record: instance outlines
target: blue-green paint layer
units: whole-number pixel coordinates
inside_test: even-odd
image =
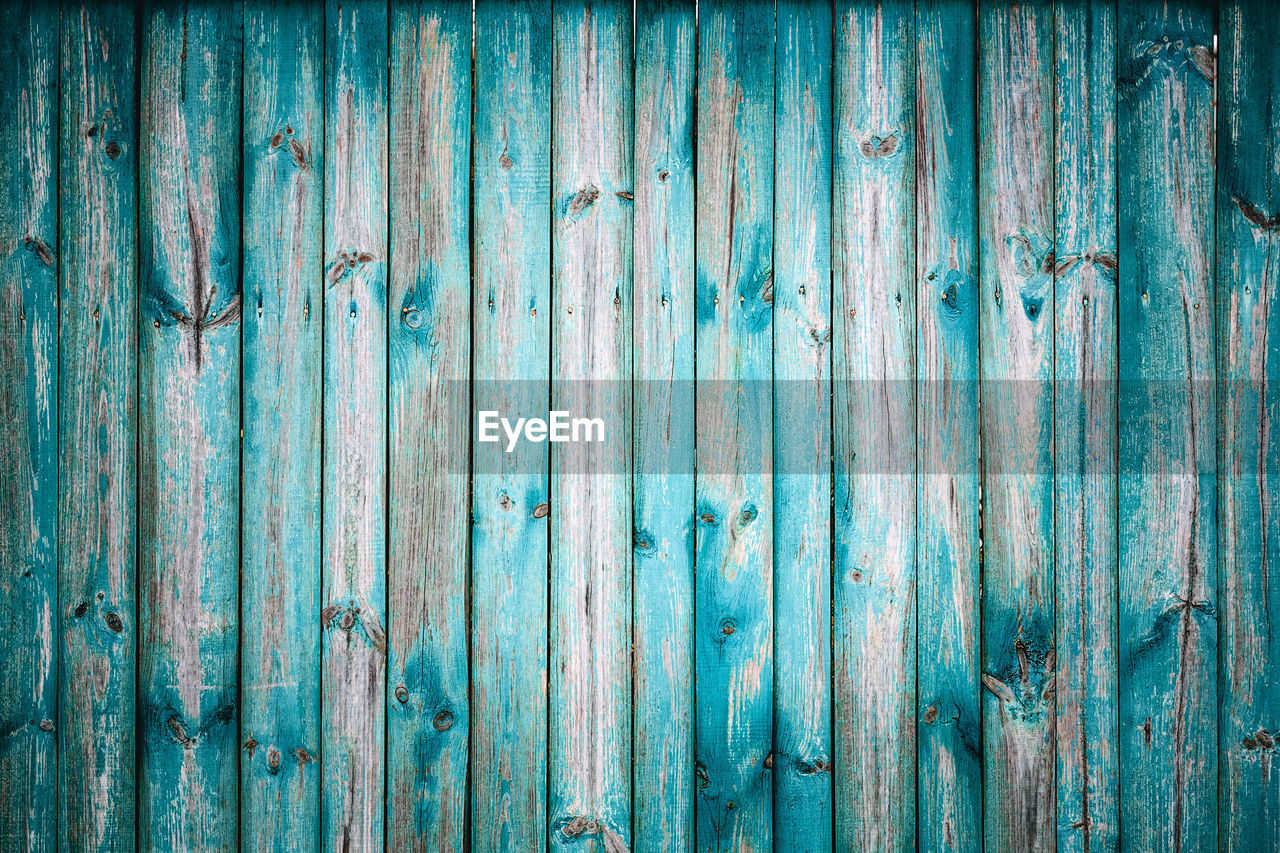
[[[774,319],[773,358],[774,398],[784,400],[774,419],[775,622],[788,627],[788,641],[775,644],[773,768],[775,847],[796,851],[830,849],[832,777],[831,712],[831,321],[832,11],[828,3],[787,2],[778,6],[776,23],[774,271],[773,305]]]
[[[835,723],[835,847],[850,850],[911,850],[915,831],[916,552],[915,401],[916,295],[915,291],[916,75],[915,9],[909,2],[837,6],[835,61],[832,398],[834,436],[833,647]]]
[[[1140,2],[1119,7],[1117,51],[1118,227],[1118,480],[1120,813],[1121,846],[1128,849],[1212,850],[1218,841],[1218,614],[1214,288],[1213,266],[1215,126],[1214,103],[1214,15],[1210,4]]]
[[[646,2],[636,7],[633,327],[634,331],[634,445],[633,802],[633,849],[638,853],[678,853],[694,847],[693,685],[694,329],[694,234],[693,133],[696,41],[693,2]]]
[[[471,14],[469,4],[445,2],[395,3],[391,11],[391,274],[388,313],[389,378],[388,727],[388,788],[386,814],[390,850],[466,851],[469,740],[468,651],[468,544],[471,329],[470,231]]]
[[[0,47],[0,107],[8,117],[0,134],[0,258],[0,520],[0,591],[11,613],[0,640],[3,673],[0,679],[0,848],[29,851],[55,850],[58,832],[57,683],[59,638],[57,501],[58,369],[58,10],[55,4],[36,3],[14,9],[11,34]]]
[[[481,1],[476,5],[474,77],[477,97],[473,118],[473,283],[474,409],[543,416],[550,399],[551,224],[550,213],[552,26],[550,3]],[[524,443],[509,455],[498,444],[473,444],[471,665],[472,683],[471,845],[483,853],[539,853],[547,848],[547,773],[549,456],[546,444]]]
[[[1053,8],[1046,2],[983,1],[979,11],[979,123],[980,349],[982,421],[982,651],[984,779],[984,835],[987,848],[1053,851],[1055,844],[1055,696],[1056,657],[1054,611],[1054,283]]]
[[[238,837],[238,686],[240,431],[241,60],[241,6],[209,3],[149,8],[143,15],[140,147],[139,418],[139,739],[138,844],[144,850],[188,849],[234,851]]]
[[[1117,693],[1118,618],[1115,455],[1116,439],[1116,266],[1115,3],[1108,0],[1081,3],[1064,0],[1055,5],[1055,340],[1054,344],[1055,492],[1055,601],[1057,664],[1057,843],[1059,851],[1116,850],[1119,840]]]
[[[955,0],[932,0],[917,5],[917,332],[918,516],[917,842],[921,849],[948,851],[982,850],[982,780],[979,645],[980,521],[978,399],[978,286],[976,77],[976,20],[973,5]]]
[[[83,128],[83,132],[60,134],[61,270],[59,511],[60,547],[59,611],[63,620],[60,684],[60,849],[71,851],[133,851],[136,796],[137,492],[138,129],[136,16],[132,3],[88,4],[64,10],[61,58],[62,128]]]
[[[1280,56],[1274,46],[1280,38],[1280,20],[1272,3],[1241,0],[1220,6],[1216,226],[1218,347],[1217,375],[1220,392],[1219,479],[1220,638],[1219,681],[1219,850],[1247,851],[1280,838],[1280,789],[1276,783],[1276,739],[1280,724],[1280,655],[1272,619],[1280,610],[1280,586],[1272,574],[1280,556],[1280,535],[1271,500],[1280,477],[1280,458],[1273,423],[1276,400],[1275,380],[1280,374],[1280,315],[1277,308],[1277,210],[1280,206],[1280,116],[1273,107],[1280,94]]]
[[[562,0],[554,4],[552,107],[553,278],[551,375],[553,409],[598,417],[608,426],[601,442],[556,445],[551,452],[550,712],[548,752],[550,846],[556,850],[610,851],[631,848],[631,702],[632,542],[631,458],[633,133],[631,4],[622,0]]]
[[[769,850],[772,845],[773,576],[772,399],[767,390],[772,376],[774,68],[774,10],[772,2],[710,2],[700,7],[698,34],[696,338],[697,416],[695,663],[696,707],[697,850]]]
[[[322,845],[331,850],[382,851],[385,842],[386,688],[387,301],[388,249],[388,14],[385,2],[330,2],[325,13],[324,297],[323,456],[323,568],[321,742]]]
[[[297,851],[317,849],[320,839],[320,583],[321,579],[320,478],[322,299],[322,181],[324,161],[323,61],[323,7],[264,2],[247,4],[245,14],[243,153],[245,194],[243,292],[243,483],[241,553],[241,849],[253,851]]]

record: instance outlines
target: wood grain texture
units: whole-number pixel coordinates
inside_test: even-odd
[[[916,576],[915,294],[916,50],[914,5],[906,2],[838,6],[835,78],[834,328],[833,395],[835,457],[834,632],[836,776],[836,847],[842,850],[911,850],[915,836]]]
[[[135,845],[137,576],[137,480],[138,140],[136,15],[132,4],[87,4],[65,8],[62,20],[60,174],[61,327],[60,338],[59,610],[63,619],[60,685],[60,849],[80,851],[132,851]]]
[[[979,13],[979,133],[980,341],[983,484],[983,661],[984,831],[987,846],[997,849],[1052,850],[1056,844],[1055,795],[1056,649],[1054,627],[1054,386],[1054,278],[1053,9],[1048,3],[982,2]]]
[[[501,412],[505,417],[547,416],[550,370],[551,109],[552,35],[550,4],[544,0],[514,3],[480,0],[475,10],[475,91],[486,95],[476,100],[473,122],[473,284],[474,408]],[[476,851],[544,851],[547,845],[547,672],[549,457],[546,444],[521,443],[511,454],[498,444],[476,442],[473,453],[472,538],[472,739],[471,844]]]
[[[465,847],[469,721],[467,628],[471,306],[469,205],[471,90],[471,16],[467,4],[397,2],[391,10],[391,289],[389,307],[389,512],[388,847],[394,850],[464,851]]]
[[[622,852],[631,848],[631,557],[632,541],[631,456],[633,144],[632,5],[618,0],[570,0],[555,3],[552,114],[553,277],[552,288],[552,408],[576,417],[603,419],[603,441],[553,445],[551,461],[550,711],[548,752],[550,845],[553,849]]]
[[[694,847],[693,654],[694,557],[694,206],[693,138],[696,43],[693,1],[642,0],[635,10],[634,331],[634,512],[633,849],[638,853],[681,853]]]
[[[33,3],[13,10],[11,35],[0,47],[0,107],[7,118],[0,135],[0,261],[0,520],[0,591],[6,603],[7,618],[0,647],[0,849],[19,851],[55,850],[58,833],[58,627],[58,424],[59,420],[58,211],[58,120],[59,18],[57,4]]]
[[[918,845],[923,849],[950,851],[980,850],[982,841],[982,779],[979,639],[980,519],[979,463],[977,157],[975,54],[976,23],[973,5],[955,0],[929,0],[917,6],[917,159],[916,163],[917,423],[919,476],[917,490],[918,629],[917,805]]]
[[[1268,0],[638,0],[251,0],[148,3],[12,3],[0,68],[0,423],[0,850],[600,850],[1267,850],[1280,844],[1280,668],[1270,627],[1279,539],[1270,499],[1280,462],[1272,436],[1280,127],[1280,18]],[[543,418],[551,408],[605,421],[602,444],[492,443],[473,430],[478,411]]]
[[[1055,262],[1054,275],[1055,563],[1057,675],[1057,846],[1060,851],[1116,850],[1119,840],[1117,693],[1118,576],[1116,530],[1116,255],[1115,4],[1109,0],[1079,3],[1062,0],[1055,5]]]
[[[386,758],[386,522],[387,466],[388,86],[388,16],[385,2],[330,2],[326,8],[324,223],[323,566],[321,747],[322,751],[322,845],[337,852],[383,850]]]
[[[832,9],[828,2],[784,2],[777,9],[776,61],[773,352],[774,399],[775,622],[787,630],[787,641],[775,644],[773,768],[775,848],[796,851],[830,850],[832,842],[831,540],[832,150]]]
[[[1272,576],[1280,542],[1272,502],[1280,462],[1272,421],[1276,400],[1273,378],[1280,375],[1280,316],[1277,312],[1277,210],[1280,206],[1280,162],[1277,158],[1280,118],[1274,106],[1280,93],[1280,57],[1273,47],[1280,38],[1280,20],[1273,5],[1252,0],[1223,3],[1219,12],[1221,67],[1217,93],[1219,101],[1216,218],[1218,352],[1217,387],[1221,389],[1219,447],[1219,555],[1221,571],[1221,619],[1219,743],[1219,850],[1246,851],[1280,840],[1280,790],[1277,786],[1275,735],[1280,726],[1280,658],[1271,618],[1280,606],[1280,590]]]
[[[240,199],[242,12],[239,5],[205,4],[182,7],[154,6],[143,13],[142,122],[140,131],[139,494],[140,753],[138,840],[141,850],[235,850],[238,833],[237,665],[240,460]]]
[[[772,2],[717,2],[700,7],[697,132],[696,455],[696,576],[695,648],[697,705],[695,721],[698,850],[764,851],[772,848],[773,564],[772,401],[773,201],[774,11]]]
[[[1119,461],[1120,670],[1119,686],[1121,845],[1127,849],[1211,850],[1217,842],[1217,595],[1213,281],[1214,159],[1215,154],[1213,13],[1208,3],[1168,4],[1143,1],[1119,9],[1117,50],[1118,208]]]
[[[324,157],[324,15],[322,6],[282,2],[257,2],[246,5],[243,125],[245,207],[243,367],[241,598],[241,847],[252,851],[316,850],[320,842],[320,687],[321,491],[323,240],[322,224]]]

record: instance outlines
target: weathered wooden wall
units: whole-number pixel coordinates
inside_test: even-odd
[[[131,3],[12,3],[0,57],[0,541],[0,851],[533,851],[1280,850],[1280,639],[1273,635],[1280,525],[1271,508],[1280,455],[1272,430],[1280,378],[1280,6],[1267,0],[702,0],[265,0]],[[478,411],[544,416],[550,407],[605,418],[607,441],[588,445],[477,441]]]

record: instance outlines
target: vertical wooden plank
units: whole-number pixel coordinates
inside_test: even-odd
[[[142,76],[139,368],[140,375],[139,502],[140,739],[139,846],[145,850],[186,849],[233,850],[238,840],[237,663],[240,458],[240,144],[241,6],[209,3],[177,7],[154,5],[145,11]]]
[[[1271,619],[1280,609],[1280,587],[1272,578],[1272,566],[1280,560],[1280,538],[1271,505],[1280,461],[1271,423],[1277,399],[1272,379],[1280,374],[1280,313],[1276,312],[1277,232],[1280,227],[1280,160],[1277,156],[1280,119],[1272,106],[1280,90],[1280,56],[1273,47],[1280,38],[1280,20],[1272,4],[1252,0],[1223,3],[1220,13],[1221,76],[1217,90],[1220,104],[1217,170],[1217,249],[1218,385],[1222,394],[1219,469],[1219,546],[1222,586],[1220,753],[1223,764],[1219,778],[1220,849],[1245,852],[1280,839],[1280,788],[1277,777],[1275,741],[1280,729],[1280,652],[1275,643]]]
[[[320,652],[318,619],[321,581],[320,476],[322,301],[322,188],[324,135],[323,78],[324,7],[286,2],[253,2],[245,10],[244,114],[243,141],[245,204],[243,359],[242,557],[241,700],[241,844],[247,850],[317,850],[320,825]]]
[[[603,422],[602,441],[555,444],[551,452],[551,563],[550,618],[549,839],[554,850],[629,850],[631,845],[631,669],[630,660],[632,511],[631,506],[631,367],[633,144],[631,4],[615,0],[567,0],[555,3],[552,108],[553,243],[552,410],[566,412],[569,418],[600,418]]]
[[[776,578],[774,607],[777,624],[786,627],[787,639],[776,644],[774,690],[774,843],[777,849],[803,851],[832,849],[831,529],[832,157],[832,9],[829,3],[789,0],[778,5],[776,27],[774,269],[773,393],[774,399],[774,481]]]
[[[1059,851],[1114,850],[1119,844],[1117,690],[1116,435],[1116,272],[1115,3],[1110,0],[1058,0],[1055,6],[1055,267],[1054,271],[1055,567],[1057,672],[1057,844]]]
[[[842,850],[913,850],[915,830],[916,583],[915,274],[915,13],[910,1],[839,6],[835,66],[834,319],[833,391],[835,466],[834,656],[836,701],[836,847]]]
[[[635,45],[634,378],[634,541],[633,848],[637,853],[680,853],[694,848],[693,642],[694,374],[694,235],[693,134],[696,49],[694,3],[681,0],[642,0],[636,6]]]
[[[917,395],[918,477],[917,496],[918,621],[917,814],[919,848],[929,850],[981,850],[982,833],[982,780],[979,640],[980,498],[978,471],[979,452],[976,116],[976,24],[974,6],[961,0],[926,0],[917,6],[917,148],[916,177]]]
[[[772,772],[773,600],[772,375],[774,4],[750,0],[712,0],[699,11],[699,65],[697,123],[697,179],[696,414],[697,420],[695,653],[697,696],[695,732],[699,792],[697,842],[698,850],[768,851],[772,845]]]
[[[65,850],[132,851],[135,843],[136,604],[137,516],[137,180],[138,146],[136,14],[131,3],[68,5],[62,16],[60,172],[61,218],[61,271],[60,384],[59,611],[64,619],[60,682],[60,848]]]
[[[324,283],[324,405],[323,422],[324,609],[322,613],[322,843],[330,850],[381,850],[384,844],[386,601],[387,299],[388,243],[388,23],[386,2],[330,0],[326,8]]]
[[[1055,698],[1053,446],[1054,298],[1053,6],[1043,3],[984,0],[979,9],[979,116],[980,356],[982,387],[983,575],[982,649],[983,653],[984,833],[987,846],[997,849],[1052,850],[1055,844]]]
[[[0,589],[10,615],[0,640],[0,659],[5,662],[0,691],[0,849],[31,851],[54,850],[58,831],[57,687],[58,573],[58,321],[58,119],[59,17],[56,3],[34,3],[17,9],[10,21],[11,35],[0,47],[0,107],[7,118],[0,135],[0,271],[0,519]]]
[[[1213,281],[1214,155],[1215,150],[1213,12],[1208,2],[1145,3],[1125,4],[1119,13],[1117,53],[1119,197],[1119,433],[1120,699],[1121,845],[1127,849],[1211,850],[1217,841],[1217,603]]]
[[[469,243],[471,76],[471,14],[469,4],[405,2],[392,6],[391,114],[391,290],[388,321],[390,388],[389,527],[388,847],[393,850],[464,851],[465,843],[469,722],[467,627],[471,292]]]
[[[510,417],[545,416],[549,401],[550,351],[550,272],[551,12],[547,0],[511,3],[500,0],[478,0],[475,11],[475,105],[473,123],[473,286],[474,408]],[[543,851],[547,843],[547,771],[546,767],[548,603],[548,446],[519,441],[509,454],[504,443],[476,442],[473,453],[472,538],[472,732],[471,844],[476,851]]]

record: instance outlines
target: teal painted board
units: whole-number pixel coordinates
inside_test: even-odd
[[[61,292],[60,364],[59,611],[62,615],[59,741],[60,849],[75,851],[132,851],[135,845],[137,638],[137,481],[138,139],[136,14],[132,3],[88,4],[64,9],[61,53],[60,220]]]
[[[1213,250],[1215,149],[1213,11],[1208,3],[1165,4],[1145,1],[1119,8],[1117,54],[1118,204],[1118,379],[1120,639],[1119,692],[1121,847],[1133,849],[1211,850],[1217,842],[1218,761],[1216,499],[1215,448]]]
[[[1054,609],[1054,114],[1054,21],[1052,4],[990,0],[979,5],[979,124],[980,350],[982,417],[982,601],[984,792],[984,837],[991,849],[1053,850],[1056,844],[1055,793],[1056,655]]]
[[[388,338],[389,381],[388,740],[387,840],[391,849],[465,850],[469,722],[467,620],[471,297],[469,215],[471,84],[471,14],[466,3],[395,3],[391,11],[391,267]]]
[[[773,348],[775,560],[774,615],[777,626],[786,626],[787,639],[775,644],[773,766],[773,820],[775,848],[796,851],[831,850],[832,838],[831,543],[832,147],[832,8],[825,2],[784,2],[777,7],[776,64]]]
[[[1055,572],[1057,739],[1057,846],[1060,851],[1117,850],[1119,839],[1117,693],[1118,574],[1116,530],[1116,181],[1115,74],[1116,4],[1107,0],[1060,2],[1055,5],[1055,266],[1054,270]]]
[[[631,692],[632,546],[631,457],[633,144],[632,5],[621,0],[566,0],[554,4],[552,103],[552,410],[567,412],[570,418],[602,418],[601,441],[555,444],[551,454],[550,707],[548,754],[550,848],[560,850],[619,851],[631,848]]]
[[[698,56],[696,270],[696,583],[695,622],[697,850],[762,851],[772,848],[773,570],[772,377],[774,67],[772,2],[710,2],[700,9]]]
[[[682,853],[694,847],[693,654],[694,567],[693,562],[694,474],[694,209],[693,138],[696,41],[693,1],[642,0],[635,9],[634,228],[633,327],[634,331],[633,502],[635,536],[633,566],[633,850],[637,853]]]
[[[1280,316],[1276,314],[1277,210],[1280,206],[1280,160],[1276,159],[1280,122],[1273,105],[1280,92],[1280,57],[1273,47],[1280,38],[1280,20],[1272,3],[1236,0],[1219,7],[1220,51],[1216,218],[1218,353],[1216,386],[1220,389],[1219,500],[1219,550],[1221,586],[1219,753],[1219,849],[1245,852],[1280,840],[1280,794],[1275,773],[1275,736],[1280,724],[1280,657],[1270,620],[1280,606],[1280,591],[1271,574],[1280,540],[1271,507],[1280,461],[1273,436],[1274,378],[1280,374]]]
[[[917,336],[917,620],[917,842],[920,849],[947,851],[982,850],[982,775],[979,641],[980,521],[979,463],[977,157],[976,19],[973,5],[955,0],[931,0],[917,6],[916,252]]]
[[[388,89],[388,16],[385,2],[330,2],[326,6],[324,209],[323,543],[322,680],[321,708],[322,800],[321,844],[334,851],[383,849],[386,753],[386,527],[387,463]]]
[[[57,497],[59,392],[58,241],[58,109],[59,25],[57,5],[35,3],[17,10],[10,23],[15,29],[0,49],[0,105],[7,117],[0,137],[0,275],[0,484],[0,590],[11,611],[0,645],[5,670],[0,681],[0,849],[20,851],[54,850],[58,832],[58,658],[59,638]]]
[[[238,834],[238,634],[241,359],[240,220],[242,10],[239,5],[206,4],[149,7],[143,15],[140,147],[139,420],[139,735],[138,846],[144,850],[235,850]]]
[[[914,848],[916,787],[916,402],[915,184],[916,180],[916,32],[914,3],[888,2],[836,7],[833,259],[834,564],[835,778],[835,845],[838,850],[909,850]]]
[[[241,847],[253,851],[315,850],[320,843],[320,667],[321,511],[320,466],[323,313],[322,231],[324,152],[323,74],[324,14],[321,6],[256,1],[246,6],[243,110],[244,226],[242,353],[242,432],[241,645]]]
[[[541,0],[517,3],[479,0],[475,12],[474,90],[478,93],[473,114],[473,409],[510,417],[545,416],[550,402],[551,221],[550,216],[552,30],[550,4]],[[471,675],[471,847],[477,851],[545,851],[547,844],[548,607],[549,457],[546,444],[521,443],[510,454],[499,444],[476,441],[473,445]]]

